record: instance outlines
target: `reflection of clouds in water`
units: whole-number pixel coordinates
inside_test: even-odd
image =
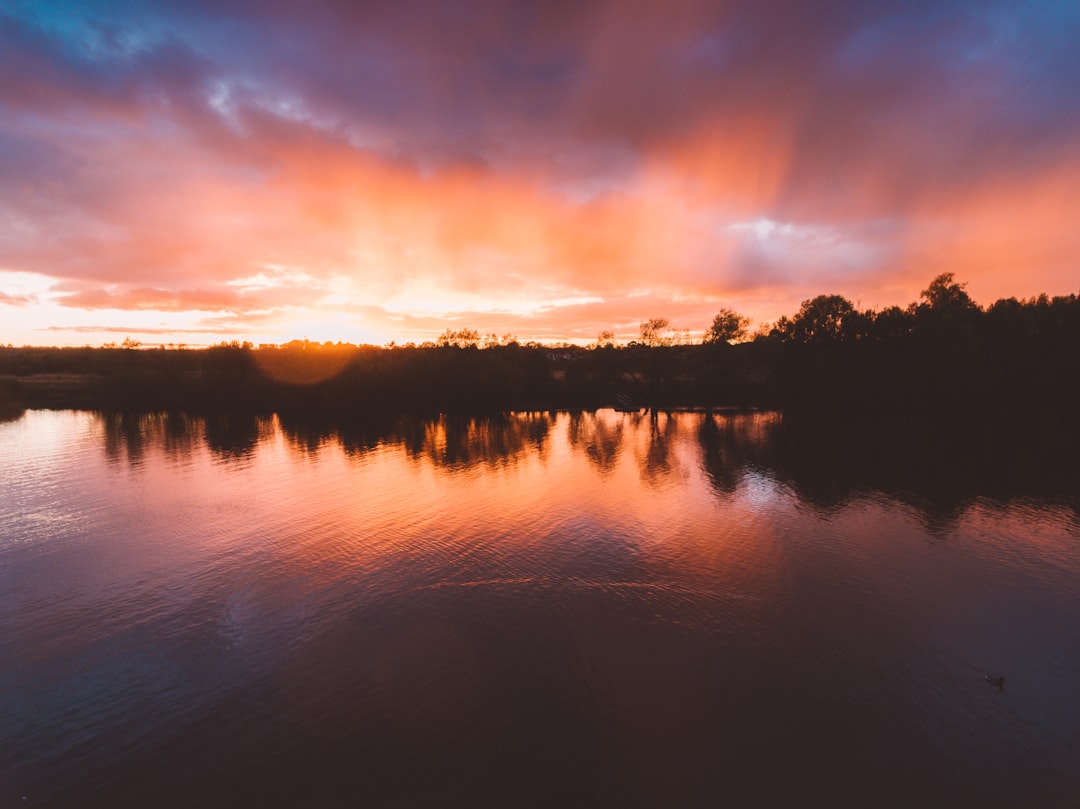
[[[257,612],[248,591],[231,594],[227,597],[216,623],[218,634],[231,646],[239,646],[244,642],[248,634],[248,624],[256,618]]]
[[[742,477],[741,499],[753,513],[763,513],[771,511],[784,496],[783,488],[772,478],[757,471],[747,470]]]
[[[228,595],[214,624],[217,635],[232,648],[243,647],[246,654],[270,655],[275,656],[283,653],[294,645],[308,642],[315,624],[331,620],[330,613],[324,613],[312,602],[325,596],[318,591],[303,592],[304,584],[300,581],[290,581],[281,589],[275,588],[271,591],[250,587]]]
[[[417,586],[407,592],[415,592],[453,588],[473,588],[523,587],[579,589],[619,590],[623,589],[730,598],[736,600],[761,600],[758,596],[743,592],[718,590],[715,586],[701,586],[675,580],[643,580],[639,581],[587,579],[572,575],[535,576],[473,580],[445,580]]]
[[[69,784],[55,774],[89,747],[124,750],[123,759],[107,758],[86,779],[145,773],[149,795],[167,771],[179,782],[204,765],[213,794],[249,794],[247,780],[220,789],[221,772],[266,780],[260,761],[287,761],[308,794],[344,766],[398,785],[422,770],[432,791],[396,802],[423,805],[458,772],[483,779],[515,762],[528,761],[528,776],[545,777],[551,749],[591,772],[610,755],[613,774],[669,753],[651,796],[671,795],[669,783],[694,778],[748,747],[755,756],[798,731],[806,733],[765,763],[816,769],[871,751],[859,768],[880,772],[918,746],[926,727],[961,727],[972,742],[954,757],[961,769],[989,761],[982,739],[998,736],[1034,777],[1073,773],[1067,756],[1074,654],[1076,543],[1069,514],[968,512],[962,532],[947,549],[927,549],[916,521],[885,498],[877,508],[844,509],[828,520],[800,504],[790,477],[771,478],[771,468],[723,417],[716,438],[725,464],[742,470],[734,494],[718,499],[701,467],[700,413],[658,419],[656,432],[692,479],[652,490],[640,479],[636,453],[650,442],[651,425],[605,414],[581,418],[582,443],[566,441],[571,416],[560,413],[551,432],[549,465],[527,453],[518,474],[460,474],[390,445],[363,466],[332,446],[317,464],[280,438],[228,472],[205,447],[192,474],[148,450],[146,475],[162,475],[153,499],[102,478],[99,468],[61,464],[69,474],[58,490],[72,496],[80,469],[102,519],[86,530],[85,542],[3,557],[6,592],[30,582],[34,603],[2,598],[7,627],[36,629],[36,640],[19,647],[8,668],[10,727],[0,727],[0,745],[27,757],[26,740],[37,737],[40,781]],[[613,475],[601,480],[587,447],[622,423],[625,442]],[[983,672],[1008,674],[1008,716]],[[842,744],[806,759],[834,724]],[[85,747],[69,755],[73,724],[86,729]],[[340,794],[356,796],[357,774],[345,774]],[[675,795],[671,805],[708,803]],[[146,754],[127,758],[135,741]]]

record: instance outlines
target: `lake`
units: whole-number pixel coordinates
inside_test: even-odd
[[[33,410],[0,425],[0,806],[793,806],[820,800],[831,806],[1080,807],[1080,521],[1077,492],[1015,472],[996,476],[919,451],[897,460],[795,442],[779,414],[524,413],[484,418],[402,419],[341,424],[249,416],[118,415]]]

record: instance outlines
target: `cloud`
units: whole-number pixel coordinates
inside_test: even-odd
[[[125,334],[136,334],[156,336],[166,336],[186,334],[201,335],[216,335],[220,331],[214,328],[186,328],[134,326],[130,324],[118,324],[114,325],[86,325],[64,326],[46,326],[43,331],[83,334],[106,334],[110,335]]]
[[[0,305],[13,306],[24,306],[32,304],[35,301],[33,297],[26,295],[13,295],[0,291]]]
[[[238,291],[231,289],[168,290],[151,288],[125,288],[114,291],[99,288],[77,289],[58,287],[54,300],[61,306],[84,309],[145,310],[161,312],[179,312],[200,311],[205,312],[226,311],[250,316],[263,310],[310,304],[319,296],[317,292],[286,287],[259,288],[251,291]]]
[[[986,295],[1075,290],[1076,230],[1065,215],[1080,166],[1080,108],[1073,101],[1080,63],[1074,44],[1080,13],[1068,5],[946,2],[742,2],[595,0],[526,6],[494,2],[313,3],[147,2],[137,10],[106,0],[71,8],[26,4],[0,15],[0,267],[49,276],[61,309],[225,313],[239,329],[247,316],[286,325],[303,308],[311,321],[339,306],[382,308],[387,337],[411,322],[468,313],[569,335],[632,318],[624,305],[646,290],[658,309],[703,316],[720,301],[771,320],[808,296],[829,290],[881,305],[909,300],[938,271],[953,270]]]

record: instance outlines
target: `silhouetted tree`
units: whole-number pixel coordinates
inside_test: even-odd
[[[920,292],[923,302],[915,308],[916,318],[915,336],[927,358],[928,367],[938,379],[937,388],[956,387],[962,376],[967,378],[967,390],[972,391],[979,375],[978,364],[981,350],[978,331],[982,311],[964,290],[965,285],[955,282],[953,273],[942,273],[933,279],[928,288]]]
[[[642,343],[654,347],[670,344],[670,338],[663,333],[670,328],[670,321],[665,318],[652,318],[640,324],[640,334]]]
[[[723,343],[730,344],[742,340],[746,335],[751,320],[729,308],[722,308],[715,317],[710,327],[705,332],[703,341],[707,344],[719,344]]]
[[[787,316],[783,314],[769,330],[764,330],[761,336],[763,340],[774,341],[789,342],[795,340],[795,325],[793,320]]]
[[[933,310],[959,312],[974,310],[978,308],[965,290],[966,284],[957,283],[954,278],[954,273],[948,272],[937,275],[931,282],[928,288],[920,293],[926,305]]]
[[[125,350],[121,348],[0,348],[0,379],[13,378],[3,395],[13,408],[50,407],[152,409],[212,413],[469,413],[519,409],[582,408],[610,406],[620,394],[649,407],[734,404],[781,408],[818,417],[831,412],[916,415],[958,421],[980,411],[997,416],[1034,404],[1049,432],[1069,430],[1080,407],[1080,385],[1076,384],[1076,346],[1080,345],[1080,299],[1076,295],[1002,300],[982,311],[950,273],[935,277],[916,304],[862,312],[840,295],[823,295],[804,301],[799,311],[745,342],[720,351],[705,345],[673,345],[669,320],[657,317],[641,324],[641,342],[591,351],[569,345],[516,344],[512,338],[487,335],[486,350],[454,350],[477,346],[481,335],[472,329],[447,329],[436,343],[385,348],[299,341],[254,350],[249,343],[229,342],[204,350]],[[728,310],[721,310],[715,338],[737,333],[739,315],[729,330]],[[597,347],[615,343],[612,332],[601,332]]]
[[[819,342],[836,341],[845,336],[845,323],[857,315],[854,305],[843,296],[834,295],[823,295],[804,301],[791,323],[791,338],[798,342]]]
[[[437,344],[444,347],[449,347],[453,346],[461,348],[474,347],[478,346],[481,338],[478,331],[470,329],[453,330],[448,328],[438,337]]]
[[[913,311],[902,309],[898,306],[889,306],[874,315],[870,330],[871,336],[876,340],[883,342],[890,342],[895,341],[909,334],[913,325]]]

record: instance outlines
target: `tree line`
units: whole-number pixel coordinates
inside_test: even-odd
[[[800,416],[914,414],[984,412],[1037,407],[1056,425],[1072,424],[1072,412],[1080,412],[1080,299],[1075,295],[1000,300],[983,309],[949,272],[934,278],[915,303],[863,311],[839,294],[820,295],[803,302],[798,311],[750,334],[748,319],[731,309],[721,309],[699,342],[671,329],[665,317],[643,321],[638,339],[621,345],[606,331],[590,347],[521,343],[512,335],[483,335],[472,329],[449,329],[431,344],[381,347],[296,341],[276,348],[233,342],[204,349],[88,348],[0,348],[0,412],[18,412],[19,407],[75,407],[101,409],[245,410],[255,412],[418,413],[597,408],[619,403],[656,408],[737,406],[782,409],[796,419]]]

